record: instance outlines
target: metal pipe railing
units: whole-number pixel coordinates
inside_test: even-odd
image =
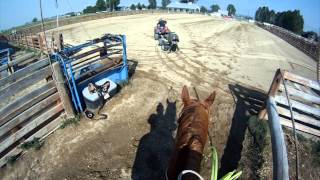
[[[289,173],[288,162],[286,146],[285,142],[282,128],[280,122],[280,118],[278,114],[275,101],[273,97],[268,97],[267,102],[267,106],[268,120],[270,131],[272,144],[273,164],[273,179],[278,180],[289,180]]]

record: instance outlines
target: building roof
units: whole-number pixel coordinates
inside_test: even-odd
[[[181,3],[177,1],[173,2],[172,2],[166,6],[168,7],[166,8],[173,8],[182,9],[186,9],[199,10],[200,8],[197,4],[189,2],[190,3]]]

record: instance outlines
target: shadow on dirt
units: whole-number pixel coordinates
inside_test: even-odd
[[[147,121],[150,125],[150,132],[144,135],[140,140],[137,151],[132,171],[132,180],[150,180],[165,179],[165,173],[168,162],[172,151],[174,146],[174,138],[172,134],[177,127],[175,123],[176,117],[176,102],[171,103],[167,99],[167,106],[165,111],[162,102],[157,105],[156,113],[150,115]]]
[[[135,73],[136,69],[138,65],[138,61],[133,59],[129,59],[127,60],[128,62],[128,73],[130,79]]]
[[[241,158],[241,154],[243,147],[243,143],[248,125],[249,118],[253,115],[257,115],[260,109],[264,102],[266,95],[263,93],[256,90],[249,89],[245,87],[238,84],[232,85],[234,84],[229,84],[229,88],[233,96],[236,106],[231,126],[230,131],[224,153],[221,159],[221,166],[218,173],[221,177],[227,173],[237,169],[239,162]]]

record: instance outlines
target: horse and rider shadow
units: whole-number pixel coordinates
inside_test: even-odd
[[[132,180],[149,180],[176,179],[183,176],[188,179],[197,179],[200,175],[201,163],[203,151],[207,140],[210,107],[212,105],[216,95],[214,90],[205,100],[193,99],[189,96],[189,91],[185,85],[182,90],[181,97],[183,104],[182,111],[178,120],[179,126],[176,125],[176,102],[171,102],[167,99],[167,106],[165,111],[163,106],[160,102],[158,105],[155,114],[150,115],[148,122],[151,126],[150,131],[141,138],[132,170]],[[178,128],[176,138],[174,138],[173,133]]]
[[[232,120],[232,122],[228,138],[227,143],[224,150],[224,153],[221,159],[221,166],[218,173],[221,177],[227,173],[237,169],[239,162],[241,158],[241,154],[243,147],[243,142],[245,138],[246,131],[248,127],[248,121],[251,116],[258,114],[264,104],[264,100],[266,99],[266,94],[260,90],[255,89],[246,87],[239,84],[229,84],[229,88],[233,96],[236,106],[234,114]]]
[[[167,167],[173,151],[177,153],[182,151],[175,151],[175,141],[173,133],[177,128],[176,121],[176,112],[177,108],[175,102],[170,102],[167,100],[166,110],[161,102],[159,103],[156,110],[156,113],[150,115],[147,121],[150,125],[150,132],[144,135],[140,140],[132,170],[132,180],[160,180],[165,179]],[[221,176],[236,169],[241,158],[241,153],[243,146],[242,144],[245,138],[246,130],[248,126],[248,120],[250,116],[258,114],[259,111],[263,105],[266,97],[265,93],[236,84],[237,85],[229,85],[229,87],[235,100],[236,106],[226,146],[221,161],[221,166],[218,174]],[[196,104],[199,108],[206,105],[207,100]],[[214,98],[211,98],[212,102],[208,104],[213,103]],[[178,138],[179,142],[183,140]],[[199,137],[193,135],[191,137]],[[208,99],[212,96],[211,94]]]
[[[132,180],[160,180],[165,179],[165,174],[168,163],[173,150],[175,141],[173,134],[177,127],[176,122],[176,102],[171,102],[167,100],[166,110],[162,103],[157,104],[156,112],[150,115],[147,121],[150,125],[150,131],[141,138],[138,147],[134,163],[132,170]]]

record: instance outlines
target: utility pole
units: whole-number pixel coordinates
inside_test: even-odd
[[[59,26],[59,21],[58,8],[58,0],[55,0],[56,8],[56,14],[57,12],[56,17],[56,27],[58,28]],[[58,34],[59,34],[59,30],[58,30]]]

